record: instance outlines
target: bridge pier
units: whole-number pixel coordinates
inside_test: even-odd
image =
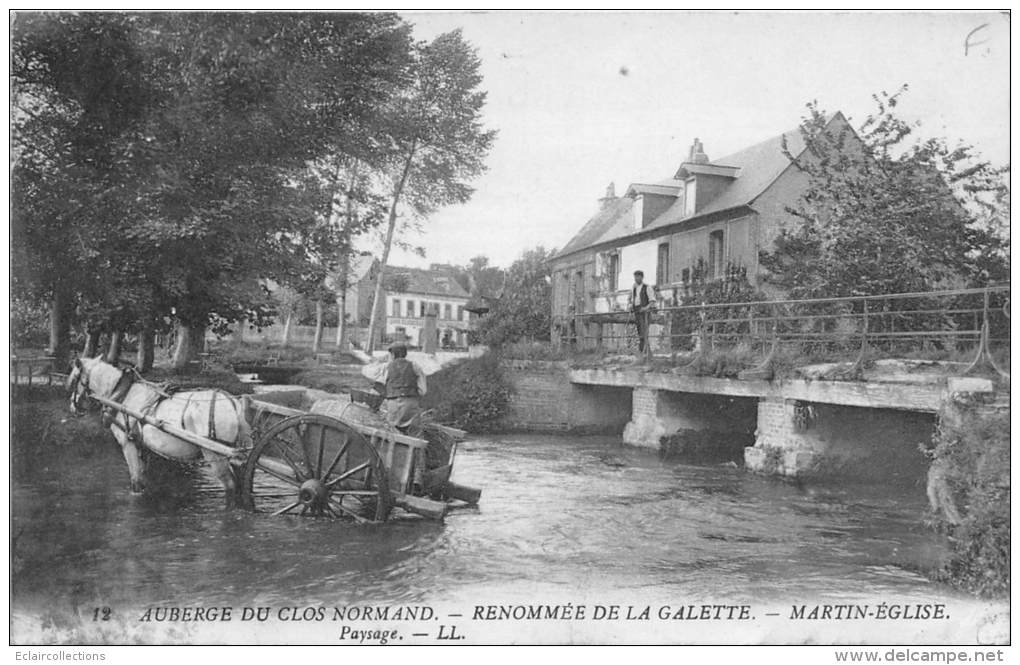
[[[733,440],[749,437],[754,430],[755,414],[755,403],[753,399],[718,395],[690,393],[636,386],[633,390],[631,419],[625,427],[623,434],[624,443],[631,445],[659,450],[664,436],[693,431],[732,435]]]
[[[900,477],[907,480],[916,480],[927,464],[921,450],[930,447],[935,424],[934,414],[902,410],[814,403],[769,395],[759,401],[755,445],[744,449],[744,467],[756,472],[790,477],[839,475],[843,477],[876,478]]]
[[[816,435],[812,436],[806,427],[814,424],[800,421],[805,417],[811,420],[814,407],[797,401],[778,397],[766,397],[759,400],[755,436],[755,445],[744,449],[744,467],[757,472],[795,477],[808,472],[816,466],[820,450],[824,445]]]

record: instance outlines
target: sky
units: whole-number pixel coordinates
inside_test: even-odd
[[[999,13],[857,13],[517,12],[403,13],[421,40],[458,28],[479,51],[487,97],[484,125],[499,131],[484,174],[472,183],[476,191],[469,203],[442,209],[425,221],[423,234],[405,239],[426,249],[426,258],[394,248],[390,264],[425,267],[430,263],[466,264],[472,256],[487,255],[493,265],[505,266],[534,246],[562,247],[597,210],[597,201],[611,181],[620,195],[630,183],[671,178],[697,136],[712,160],[797,127],[809,101],[817,100],[825,111],[842,110],[856,126],[875,107],[871,94],[910,86],[898,108],[902,117],[922,122],[917,134],[966,141],[995,163],[1009,162],[1009,20]]]

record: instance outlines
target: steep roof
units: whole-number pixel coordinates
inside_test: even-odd
[[[628,214],[634,202],[626,196],[608,205],[591,219],[556,256],[563,256],[596,244],[619,239],[682,222],[687,223],[713,213],[749,205],[776,181],[791,163],[782,150],[782,142],[785,135],[789,152],[798,157],[806,147],[798,127],[704,165],[737,169],[737,176],[710,202],[694,215],[684,217],[683,202],[680,198],[657,218],[641,229],[634,229],[632,216]],[[656,183],[659,187],[674,188],[683,184],[682,180],[668,178]],[[838,118],[847,122],[840,112],[829,118],[829,126]],[[635,191],[648,185],[634,185]]]
[[[387,269],[387,277],[399,275],[406,276],[408,281],[407,288],[401,292],[425,295],[453,297],[468,299],[469,295],[449,271],[439,270],[432,270],[392,266]]]
[[[372,254],[368,253],[366,254],[360,254],[352,258],[349,265],[349,279],[352,284],[357,282],[364,278],[368,273],[376,260]]]
[[[632,228],[632,215],[633,199],[625,196],[608,202],[596,215],[589,220],[557,255],[565,255],[607,239],[624,235],[627,228]]]
[[[355,286],[367,276],[376,261],[375,257],[369,253],[365,254],[358,254],[350,258],[348,269],[347,284],[351,287]],[[340,281],[339,271],[329,274],[326,278],[325,283],[328,288],[336,290]]]
[[[800,131],[796,128],[712,162],[712,164],[737,168],[739,175],[712,200],[695,215],[683,218],[683,201],[678,201],[645,228],[658,228],[678,222],[697,218],[715,212],[750,204],[772,184],[791,163],[782,150],[782,139],[786,137],[788,151],[798,157],[805,147]]]

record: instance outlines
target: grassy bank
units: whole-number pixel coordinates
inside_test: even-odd
[[[961,514],[960,523],[953,525],[942,512],[933,519],[935,527],[949,534],[951,554],[943,568],[935,573],[937,579],[981,596],[1008,596],[1010,587],[1010,434],[1009,412],[988,413],[977,410],[977,405],[963,405],[964,417],[949,423],[943,422],[936,435],[933,464],[940,466],[952,497]]]
[[[423,400],[423,408],[433,409],[437,421],[475,432],[491,431],[496,427],[508,410],[512,391],[511,385],[501,369],[498,358],[491,353],[481,357],[464,360],[447,367],[429,377],[428,391]]]

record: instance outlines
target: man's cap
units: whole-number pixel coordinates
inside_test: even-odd
[[[407,347],[405,343],[399,342],[395,342],[388,347],[388,351],[393,351],[397,349],[405,349],[405,351]]]
[[[638,276],[639,275],[643,277],[644,275],[643,271],[639,270],[635,270],[633,274],[634,276]]]

